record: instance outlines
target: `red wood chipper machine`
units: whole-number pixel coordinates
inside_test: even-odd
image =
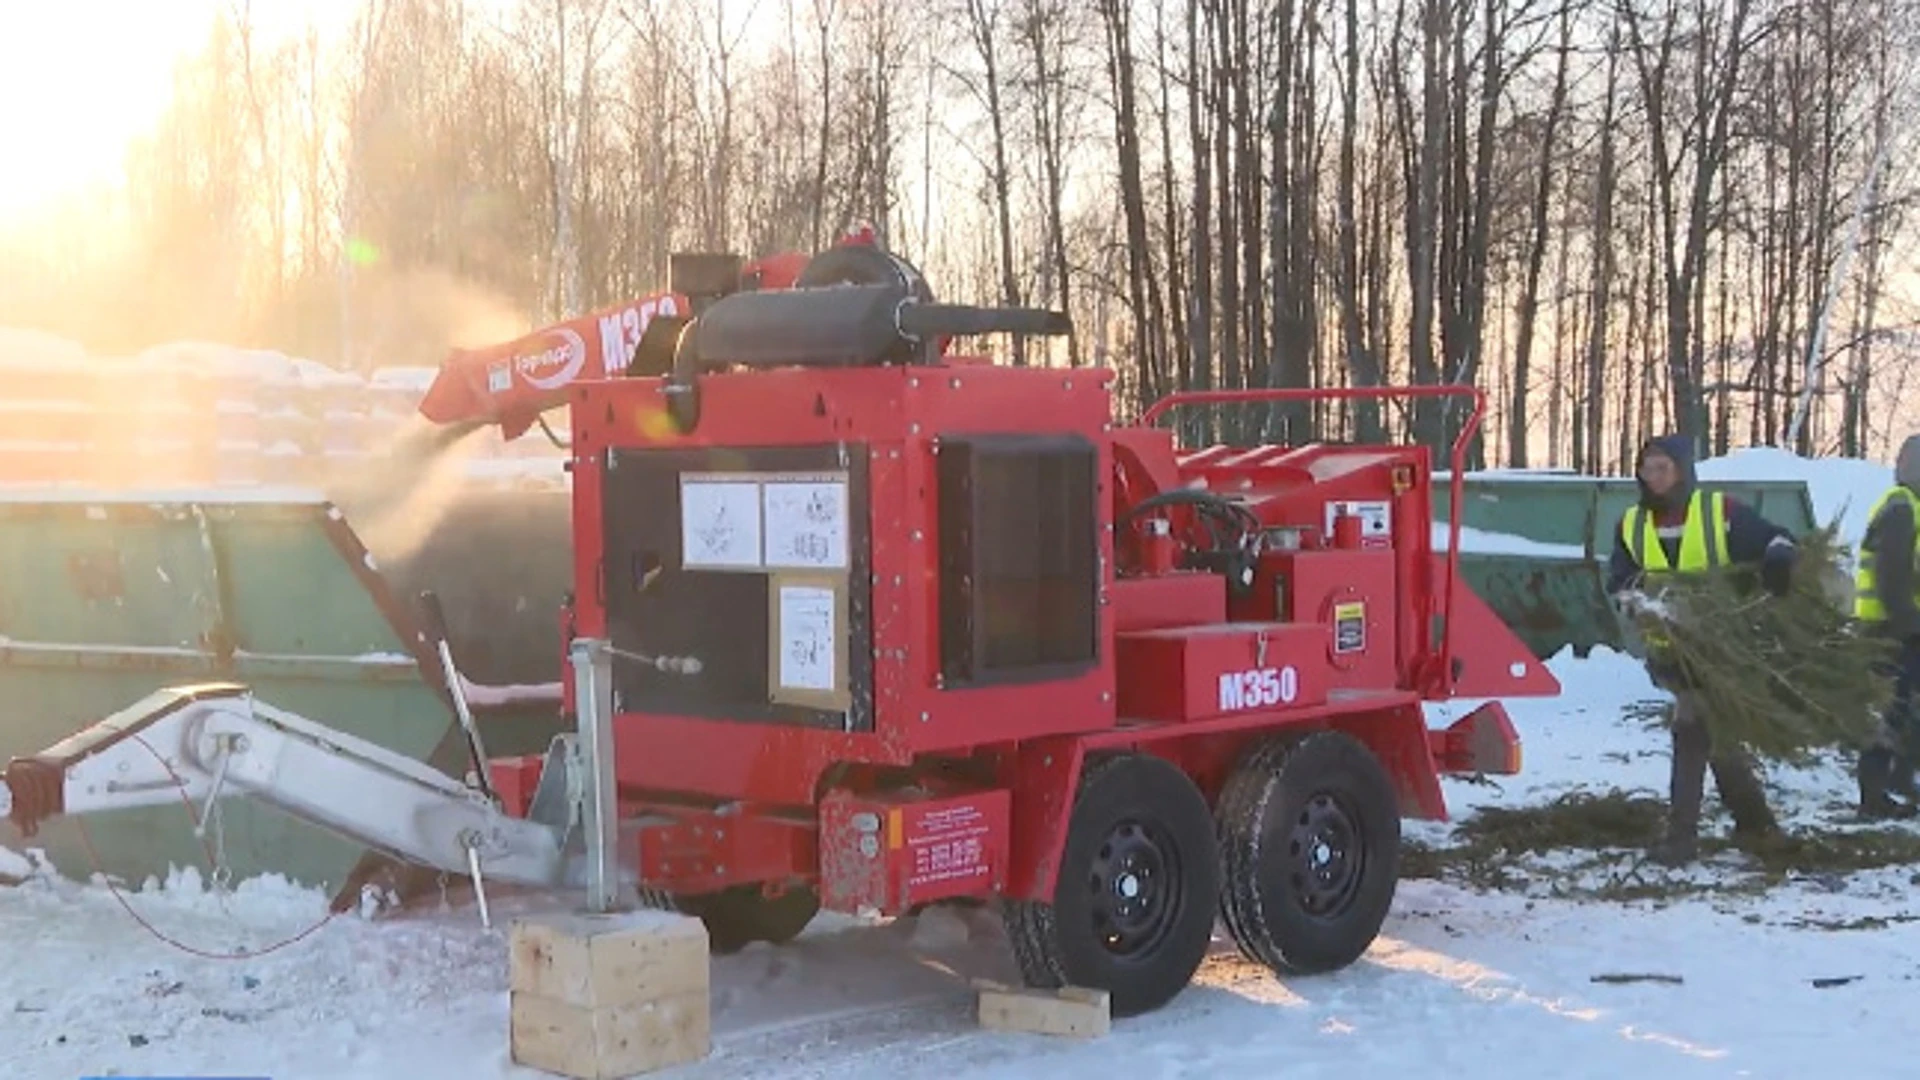
[[[1432,464],[1426,447],[1317,444],[1183,450],[1155,420],[1183,403],[1462,395],[1475,407],[1452,453],[1454,495],[1484,399],[1467,387],[1175,394],[1127,426],[1114,424],[1110,371],[1000,366],[946,354],[946,341],[979,335],[1068,333],[1058,313],[939,304],[910,265],[871,247],[823,253],[837,268],[783,287],[725,294],[641,340],[626,370],[555,384],[569,410],[575,588],[565,607],[567,730],[544,755],[489,760],[474,734],[475,773],[464,782],[225,684],[163,691],[6,770],[0,805],[25,828],[51,815],[237,794],[262,799],[414,863],[484,879],[585,888],[597,910],[641,900],[701,916],[716,950],[796,937],[820,909],[896,914],[948,900],[998,903],[1027,983],[1105,988],[1118,1016],[1156,1009],[1185,988],[1220,922],[1246,954],[1282,972],[1325,972],[1354,962],[1376,937],[1396,892],[1402,817],[1443,819],[1442,774],[1517,772],[1520,740],[1497,700],[1430,731],[1422,702],[1557,693],[1557,683],[1455,574],[1458,524],[1443,554],[1432,537]],[[459,678],[448,678],[449,704],[466,720]]]

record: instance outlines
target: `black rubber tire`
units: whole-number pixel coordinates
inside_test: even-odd
[[[1313,974],[1342,969],[1360,958],[1375,940],[1395,897],[1399,873],[1401,821],[1395,789],[1382,764],[1364,744],[1341,732],[1321,731],[1303,736],[1277,736],[1259,742],[1239,764],[1222,791],[1216,813],[1223,870],[1222,920],[1244,956],[1284,974]],[[1311,862],[1322,839],[1335,863],[1318,874]],[[1315,875],[1322,877],[1320,895],[1306,887]]]
[[[1023,979],[1033,988],[1086,987],[1108,991],[1112,1016],[1127,1017],[1159,1009],[1185,990],[1209,950],[1221,889],[1217,843],[1206,799],[1188,777],[1169,762],[1147,755],[1125,755],[1087,762],[1074,804],[1052,903],[1009,901],[1003,914]],[[1133,955],[1117,955],[1106,946],[1098,922],[1117,925],[1108,903],[1140,902],[1137,895],[1120,893],[1121,881],[1138,884],[1144,876],[1148,908],[1156,889],[1167,902],[1145,915],[1144,937]],[[1138,861],[1103,869],[1102,864],[1118,850],[1134,850]],[[1116,873],[1111,891],[1096,886],[1103,873]]]
[[[757,941],[765,941],[775,945],[787,944],[803,932],[817,914],[820,906],[817,892],[810,887],[792,886],[776,897],[768,897],[758,885],[744,885],[702,895],[675,898],[674,905],[680,912],[699,917],[706,926],[711,954],[722,955],[734,953]]]

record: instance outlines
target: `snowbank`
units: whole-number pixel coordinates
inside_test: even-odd
[[[305,505],[326,503],[328,496],[316,489],[287,485],[248,484],[244,485],[115,489],[100,489],[77,484],[69,485],[18,484],[0,487],[0,503],[135,504],[168,505],[186,501],[215,505],[281,503]]]
[[[366,380],[356,373],[343,371],[313,360],[302,358],[292,358],[292,363],[302,382],[306,387],[339,389],[365,387]]]
[[[369,388],[382,391],[400,391],[423,394],[430,388],[438,373],[438,368],[413,366],[409,367],[385,367],[374,370],[368,380]]]
[[[1461,526],[1462,554],[1493,554],[1522,556],[1539,558],[1584,559],[1586,554],[1581,546],[1548,543],[1508,534]],[[1448,523],[1440,520],[1432,525],[1432,547],[1437,552],[1446,552],[1450,540]]]
[[[1476,481],[1490,481],[1510,480],[1532,482],[1546,481],[1551,482],[1583,483],[1593,481],[1593,477],[1575,470],[1564,468],[1518,469],[1506,467],[1501,467],[1467,472],[1466,478]],[[1436,487],[1445,486],[1453,475],[1451,469],[1435,469],[1431,475]]]
[[[563,700],[563,688],[560,682],[537,684],[517,684],[500,686],[479,684],[467,679],[463,673],[460,677],[463,694],[471,708],[478,709],[557,704]]]
[[[1725,456],[1702,461],[1698,467],[1700,478],[1709,481],[1797,481],[1806,484],[1817,524],[1840,519],[1843,541],[1855,545],[1864,533],[1872,505],[1892,482],[1891,466],[1855,458],[1805,458],[1776,447],[1755,447],[1737,450]],[[1462,552],[1511,554],[1541,557],[1583,557],[1582,551],[1575,546],[1539,543],[1511,535],[1462,528]],[[1470,474],[1475,481],[1505,480],[1590,482],[1592,478],[1563,472],[1495,469]],[[1434,524],[1434,549],[1445,551],[1446,530],[1444,521]]]
[[[566,483],[568,477],[565,467],[566,457],[556,453],[536,456],[505,455],[493,457],[476,457],[464,463],[465,474],[470,480],[486,482],[543,486]]]
[[[15,328],[0,327],[0,368],[31,369],[63,368],[84,364],[88,359],[88,352],[79,343],[45,332]]]
[[[1797,480],[1807,484],[1817,523],[1823,525],[1838,517],[1842,519],[1842,539],[1852,545],[1864,534],[1872,505],[1892,483],[1892,467],[1855,458],[1805,458],[1775,447],[1746,448],[1699,464],[1701,479],[1718,481]]]

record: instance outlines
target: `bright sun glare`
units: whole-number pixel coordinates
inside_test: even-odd
[[[17,2],[0,15],[0,163],[0,222],[30,216],[61,196],[98,183],[116,183],[128,142],[150,129],[164,109],[172,64],[200,40],[216,0],[61,0],[53,3]]]
[[[347,30],[361,4],[354,0],[0,0],[0,226],[28,220],[52,208],[63,197],[95,187],[118,188],[130,142],[152,130],[167,106],[174,66],[204,46],[214,16],[246,10],[260,42],[268,45],[299,36],[311,25],[327,40]],[[766,0],[720,0],[736,22],[761,9]],[[488,13],[506,9],[505,0],[481,0],[473,6]]]
[[[152,129],[166,107],[174,64],[202,46],[215,12],[240,8],[239,0],[0,0],[0,225],[33,217],[63,196],[97,185],[118,186],[127,145]],[[252,18],[266,36],[298,28],[309,16],[352,7],[346,0],[252,0]]]

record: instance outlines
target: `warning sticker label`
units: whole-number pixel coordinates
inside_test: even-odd
[[[1336,519],[1344,514],[1360,518],[1362,546],[1370,548],[1390,546],[1392,539],[1392,506],[1388,501],[1331,501],[1325,504],[1324,535],[1330,538],[1334,535]]]
[[[1362,602],[1348,602],[1335,605],[1333,616],[1334,652],[1341,654],[1363,651],[1366,647],[1366,605]]]

